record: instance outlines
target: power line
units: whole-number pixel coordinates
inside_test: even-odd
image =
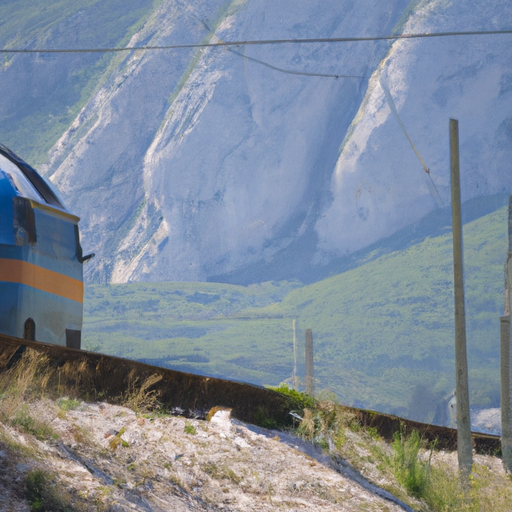
[[[256,58],[248,56],[244,53],[239,52],[230,47],[225,47],[226,50],[249,61],[254,62],[270,69],[286,74],[301,76],[329,78],[351,78],[364,79],[370,77],[352,75],[330,74],[311,72],[293,70],[282,68]],[[206,21],[200,19],[195,16],[193,16],[196,20],[204,26],[212,36],[215,35],[215,31],[209,25]],[[218,40],[217,42],[224,42],[217,36]]]
[[[227,48],[230,52],[250,61],[255,62],[259,64],[269,68],[286,74],[290,74],[294,75],[315,77],[334,78],[351,78],[364,79],[370,77],[364,76],[353,75],[331,74],[327,74],[310,72],[300,71],[291,70],[275,66],[269,63],[246,55],[242,53],[236,51],[230,48]]]
[[[363,37],[321,38],[301,39],[297,38],[291,39],[253,40],[232,41],[232,42],[221,41],[213,43],[197,43],[151,46],[143,46],[103,48],[90,48],[74,49],[70,48],[54,49],[21,49],[17,48],[13,49],[0,48],[0,53],[8,54],[10,53],[14,54],[23,53],[29,54],[34,53],[97,53],[162,50],[196,48],[267,45],[280,44],[306,44],[329,43],[360,42],[364,42],[411,39],[450,37],[470,36],[501,35],[508,35],[512,34],[512,30],[496,30],[494,31],[469,31],[403,34]]]
[[[430,180],[429,188],[436,201],[440,207],[444,207],[444,203],[432,177],[430,170],[427,166],[413,142],[406,129],[399,115],[393,98],[384,80],[381,77],[380,83],[386,98],[387,103],[398,122],[411,146],[422,166],[425,172],[428,176]],[[439,199],[440,203],[436,200]]]

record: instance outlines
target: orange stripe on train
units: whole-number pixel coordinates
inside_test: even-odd
[[[83,282],[64,275],[21,260],[7,259],[0,258],[0,281],[23,284],[39,290],[81,303],[83,303],[83,293],[84,289]]]

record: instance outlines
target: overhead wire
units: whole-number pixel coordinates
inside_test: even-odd
[[[331,78],[349,78],[364,79],[370,77],[364,76],[353,75],[331,74],[327,74],[310,72],[300,71],[291,70],[275,66],[267,62],[257,59],[253,57],[250,57],[231,48],[227,48],[230,52],[235,54],[249,61],[255,62],[273,70],[288,74],[302,76],[318,77]]]
[[[430,170],[427,166],[413,142],[407,131],[405,126],[402,121],[399,115],[394,101],[389,89],[382,78],[380,80],[380,84],[383,90],[387,103],[398,122],[404,133],[408,141],[421,164],[425,172],[428,176],[437,196],[440,200],[441,206],[444,206],[444,203],[432,177]]]
[[[57,48],[53,49],[49,48],[44,49],[14,48],[4,48],[0,49],[0,53],[24,53],[28,54],[33,53],[95,53],[118,52],[145,51],[197,48],[242,46],[261,45],[284,44],[307,44],[330,43],[361,42],[365,42],[395,40],[407,40],[427,38],[453,37],[511,35],[512,29],[510,30],[476,31],[461,31],[443,32],[400,34],[394,34],[379,36],[324,38],[305,38],[254,40],[228,41],[220,41],[213,43],[197,43],[162,45],[92,48]]]
[[[96,53],[145,51],[202,48],[223,48],[245,59],[259,64],[276,71],[292,75],[332,78],[348,78],[365,79],[370,77],[365,76],[318,73],[285,69],[237,51],[231,47],[272,45],[279,44],[306,44],[364,42],[407,40],[431,38],[481,36],[512,35],[512,30],[479,31],[459,31],[405,34],[393,34],[381,36],[353,37],[325,38],[306,38],[255,40],[227,41],[219,40],[213,43],[194,43],[184,44],[95,48],[56,48],[52,49],[0,48],[0,54],[9,54]],[[395,116],[428,177],[441,203],[443,202],[429,170],[410,137],[399,115],[392,97],[386,85],[380,80],[389,107]],[[213,33],[212,29],[203,21],[199,20],[209,31]]]
[[[256,58],[248,56],[244,53],[239,52],[228,46],[224,49],[248,61],[254,62],[276,71],[287,74],[299,76],[319,77],[326,78],[349,78],[364,79],[370,77],[364,76],[352,75],[330,74],[313,72],[299,71],[282,68]],[[208,25],[206,21],[194,16],[195,19],[200,23],[213,35],[215,35],[214,29]],[[217,35],[218,42],[223,42]]]
[[[413,142],[406,129],[399,115],[395,104],[389,89],[381,77],[380,83],[385,95],[386,100],[392,112],[396,118],[406,137],[429,179],[431,192],[439,206],[444,207],[444,203],[432,177],[430,171]],[[370,78],[365,76],[347,75],[323,74],[318,73],[300,72],[286,69],[275,66],[259,59],[254,58],[237,51],[230,47],[226,47],[227,50],[247,60],[251,61],[280,72],[296,75],[335,78],[357,78],[359,79]],[[212,35],[216,32],[205,21],[196,18]],[[224,42],[219,39],[218,42]]]

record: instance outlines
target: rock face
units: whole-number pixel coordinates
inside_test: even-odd
[[[395,42],[372,76],[365,99],[343,144],[331,182],[333,200],[316,225],[321,253],[328,257],[333,253],[352,252],[381,237],[392,234],[398,226],[407,225],[438,206],[448,206],[450,199],[448,117],[457,118],[460,124],[461,175],[464,199],[511,189],[510,144],[512,137],[511,96],[510,37],[444,38]],[[490,30],[506,19],[509,27],[512,20],[512,10],[509,5],[502,13],[506,16],[499,21],[490,14],[498,11],[490,3],[483,12],[467,1],[445,7],[446,2],[424,2],[405,25],[404,31],[414,33],[445,32],[459,30]],[[394,98],[400,116],[408,132],[431,171],[433,185],[422,168],[389,105],[384,91],[386,87]]]
[[[376,42],[248,46],[228,49],[181,49],[131,53],[116,60],[94,94],[52,150],[43,170],[82,219],[83,245],[98,255],[85,271],[90,282],[224,280],[242,283],[306,276],[310,270],[363,247],[402,228],[449,201],[448,117],[460,119],[464,199],[511,189],[510,165],[512,149],[512,65],[509,35]],[[425,1],[254,0],[176,2],[169,0],[162,2],[130,40],[128,45],[164,45],[222,41],[382,35],[394,32],[426,32],[503,29],[512,27],[512,6],[496,0]],[[408,133],[429,167],[439,194],[432,187],[386,99],[381,83],[389,90]],[[274,69],[343,76],[338,78],[292,74]]]

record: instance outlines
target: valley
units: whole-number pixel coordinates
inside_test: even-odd
[[[304,375],[304,330],[311,327],[314,336],[316,389],[323,394],[335,393],[341,403],[395,414],[419,421],[433,422],[440,403],[454,390],[454,354],[451,231],[439,212],[391,239],[386,240],[351,259],[348,270],[307,285],[298,281],[269,282],[245,286],[217,283],[138,283],[87,286],[84,313],[84,348],[184,371],[266,385],[290,382],[293,371],[293,322],[295,318],[299,377]],[[485,197],[464,206],[469,221],[464,226],[468,346],[471,406],[481,409],[499,407],[499,319],[503,306],[503,268],[506,251],[506,221],[508,196]]]

